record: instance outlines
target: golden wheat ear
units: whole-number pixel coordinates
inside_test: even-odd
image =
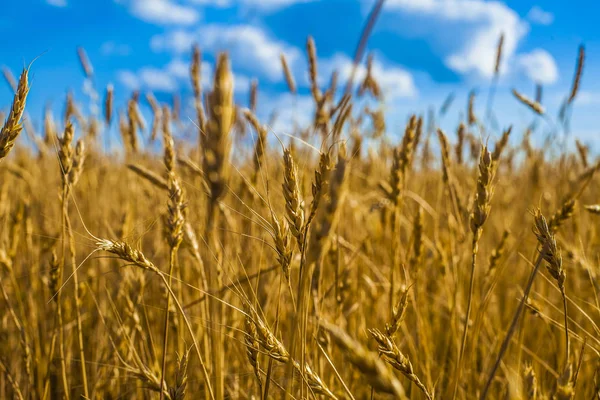
[[[537,114],[541,116],[545,115],[545,110],[543,106],[537,101],[533,100],[522,94],[515,89],[513,89],[512,92],[515,97],[523,104],[525,105]]]
[[[20,77],[9,114],[0,132],[0,160],[6,157],[12,149],[18,136],[22,131],[22,127],[21,122],[25,109],[26,102],[30,87],[29,88],[28,73],[29,71],[26,67],[22,72]]]

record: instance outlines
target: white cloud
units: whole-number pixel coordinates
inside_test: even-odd
[[[187,81],[192,78],[190,78],[190,63],[178,58],[174,58],[170,63],[166,65],[165,70],[167,72],[173,77],[179,80],[183,81]],[[201,62],[201,84],[203,87],[207,87],[211,81],[213,73],[213,68],[211,64],[205,61]]]
[[[313,2],[319,0],[188,0],[192,3],[215,7],[224,8],[231,7],[235,5],[240,5],[249,8],[259,9],[263,11],[272,11],[290,6],[296,4]]]
[[[179,60],[174,60],[162,68],[158,68],[150,66],[146,66],[141,68],[135,72],[128,70],[123,70],[118,72],[118,78],[129,90],[146,89],[165,92],[171,92],[177,90],[181,81],[188,78],[188,65]]]
[[[156,51],[170,51],[176,54],[188,53],[194,43],[198,43],[201,48],[214,54],[219,51],[226,50],[230,52],[233,65],[241,67],[244,71],[255,73],[271,82],[278,82],[283,80],[283,73],[280,62],[280,54],[284,53],[292,71],[297,77],[308,72],[301,51],[295,47],[271,37],[258,27],[247,25],[209,25],[192,32],[180,30],[156,36],[151,39],[151,48]],[[385,66],[375,60],[373,71],[388,98],[413,97],[418,93],[412,75],[407,71],[399,67]],[[344,55],[338,54],[329,59],[319,61],[320,76],[324,79],[329,77],[334,70],[338,70],[341,79],[345,81],[349,77],[352,66],[352,60]],[[237,88],[248,87],[249,81],[238,74]],[[357,71],[356,82],[360,81],[364,76],[366,71],[364,66],[360,66]],[[306,75],[298,83],[302,86],[309,84]],[[203,72],[203,77],[208,76]]]
[[[425,20],[419,25],[426,35],[431,35],[444,44],[443,51],[447,52],[445,59],[446,65],[457,72],[464,73],[475,72],[484,77],[493,76],[496,56],[496,49],[500,35],[505,34],[503,50],[503,65],[507,65],[508,60],[512,57],[519,41],[527,32],[529,28],[527,23],[521,20],[516,12],[504,4],[496,1],[470,0],[390,0],[385,4],[388,9],[416,17],[416,21]],[[450,38],[447,32],[452,32]]]
[[[126,87],[131,90],[140,89],[141,85],[140,79],[139,79],[138,75],[131,71],[127,70],[117,71],[117,76],[119,81]]]
[[[294,96],[287,92],[278,94],[264,94],[259,91],[259,119],[265,123],[270,122],[271,117],[275,114],[275,120],[273,124],[269,126],[269,135],[275,133],[287,143],[286,135],[295,134],[294,130],[297,125],[303,127],[310,126],[314,115],[314,101],[310,95],[302,95]]]
[[[178,83],[173,75],[172,76],[169,72],[162,69],[152,68],[143,68],[138,72],[141,80],[146,86],[154,90],[167,92],[176,90],[178,86]]]
[[[119,80],[127,87],[132,90],[145,88],[158,91],[169,92],[175,91],[178,87],[178,84],[175,78],[167,71],[152,67],[144,67],[136,72],[128,71],[119,71],[118,76]]]
[[[391,100],[399,98],[415,97],[418,92],[411,73],[397,66],[383,65],[376,59],[373,62],[372,71],[373,75],[381,87],[382,90],[387,99]],[[338,71],[340,81],[342,84],[350,77],[353,65],[353,61],[348,56],[341,54],[336,54],[332,58],[325,60],[321,63],[323,67],[323,72],[322,76],[330,76],[333,71]],[[362,64],[357,67],[354,83],[362,82],[366,74],[366,67]]]
[[[518,55],[517,63],[526,76],[533,81],[544,84],[551,84],[556,82],[558,78],[558,69],[554,57],[546,51],[542,49],[535,49],[528,53]]]
[[[177,90],[183,85],[190,86],[190,64],[177,57],[167,64],[160,68],[149,66],[143,67],[136,71],[122,70],[117,73],[118,78],[124,86],[131,90],[146,89],[163,92],[172,92]],[[203,88],[208,89],[212,83],[213,75],[213,67],[207,62],[202,62],[201,69],[201,84]],[[249,91],[250,79],[246,76],[242,74],[234,73],[234,90],[238,93],[245,93]]]
[[[553,23],[554,19],[554,15],[550,12],[544,10],[538,6],[533,6],[530,10],[527,15],[527,19],[533,23],[543,25],[549,25]]]
[[[100,48],[101,54],[108,56],[113,56],[111,55],[120,56],[126,56],[131,53],[131,49],[129,45],[125,44],[118,44],[112,41],[109,41],[102,44]]]
[[[575,103],[582,106],[591,105],[595,105],[600,104],[600,92],[580,91],[579,92],[575,100]]]
[[[46,0],[46,3],[53,6],[58,7],[66,7],[67,5],[67,0]]]
[[[256,27],[248,25],[229,26],[219,25],[208,25],[199,32],[200,45],[213,51],[224,48],[232,51],[232,60],[235,62],[242,62],[246,66],[261,70],[270,79],[275,81],[282,79],[282,73],[279,58],[281,53],[285,53],[290,63],[294,63],[301,55],[297,49],[275,39],[271,38],[263,31]]]
[[[308,3],[316,0],[241,0],[242,4],[249,6],[265,9],[275,9],[287,7],[295,4],[304,3]]]
[[[190,51],[192,44],[197,43],[204,49],[213,53],[224,50],[229,51],[234,65],[240,65],[252,72],[261,74],[271,81],[279,81],[284,78],[279,59],[281,53],[285,54],[291,65],[300,58],[300,51],[296,48],[269,36],[260,28],[249,25],[218,25],[214,24],[202,27],[194,32],[176,31],[153,37],[151,41],[151,47],[156,51],[168,50],[177,53]]]
[[[251,83],[251,79],[245,75],[242,74],[238,74],[234,73],[234,90],[239,93],[245,93],[249,92]]]
[[[199,21],[200,15],[196,8],[181,5],[176,3],[172,0],[116,0],[119,2],[125,2],[128,6],[131,14],[144,21],[151,23],[162,25],[191,25]]]
[[[173,76],[180,79],[187,79],[190,75],[190,65],[180,59],[174,59],[166,66],[165,70],[169,72]],[[203,63],[202,66],[204,68],[208,66],[210,68],[207,63]]]
[[[205,6],[209,6],[221,8],[230,7],[233,1],[229,0],[187,0],[191,3],[197,4]]]
[[[168,50],[177,53],[191,52],[193,44],[197,41],[197,35],[193,33],[180,30],[176,30],[162,35],[157,35],[151,38],[150,46],[152,50],[157,52]]]

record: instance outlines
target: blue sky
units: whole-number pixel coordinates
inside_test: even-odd
[[[228,50],[233,61],[237,100],[245,106],[250,80],[255,77],[260,82],[259,115],[266,118],[274,108],[281,108],[281,121],[292,115],[302,121],[311,117],[304,49],[306,37],[312,34],[317,44],[320,74],[325,84],[334,69],[347,76],[355,44],[373,0],[20,0],[7,2],[0,17],[0,34],[5,40],[0,49],[0,62],[15,73],[39,55],[32,68],[32,87],[28,109],[36,121],[46,103],[61,111],[67,90],[72,90],[81,105],[90,103],[83,92],[83,75],[76,56],[76,46],[84,46],[95,68],[94,86],[101,94],[108,83],[114,84],[117,101],[121,106],[132,90],[152,91],[160,101],[169,102],[173,92],[190,95],[188,68],[191,44],[198,43],[203,52],[205,82],[209,82],[211,66],[219,50]],[[477,110],[483,117],[495,56],[495,48],[500,32],[506,34],[504,63],[495,102],[495,112],[504,127],[512,123],[521,128],[531,121],[531,113],[512,98],[509,90],[514,87],[532,97],[536,81],[544,85],[544,104],[553,116],[570,88],[578,45],[585,44],[587,56],[582,88],[573,111],[572,131],[590,145],[599,132],[596,116],[600,110],[600,31],[597,25],[600,1],[568,2],[561,0],[486,1],[482,0],[388,0],[368,46],[375,56],[375,71],[384,89],[391,131],[397,131],[409,112],[425,113],[429,106],[439,107],[449,92],[456,92],[456,99],[444,127],[451,129],[465,109],[469,90],[478,90]],[[278,58],[281,51],[286,54],[301,90],[295,111],[290,111],[293,100],[287,93]],[[0,85],[0,107],[8,107],[12,94],[7,85]]]

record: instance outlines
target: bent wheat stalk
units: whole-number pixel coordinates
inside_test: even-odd
[[[461,375],[462,366],[462,362],[467,342],[469,322],[471,313],[473,298],[477,255],[478,251],[478,244],[483,231],[483,226],[489,216],[491,205],[491,199],[494,190],[492,186],[492,182],[494,175],[494,168],[492,156],[485,146],[482,148],[479,165],[479,177],[477,183],[477,191],[474,209],[471,215],[470,225],[473,236],[472,243],[472,254],[467,307],[463,332],[456,368],[452,399],[456,397],[458,387]]]
[[[192,339],[196,353],[199,359],[207,390],[211,399],[215,400],[216,398],[212,388],[211,381],[202,356],[200,352],[200,348],[195,337],[194,331],[180,303],[172,289],[165,274],[161,271],[149,260],[145,256],[141,251],[133,249],[131,246],[124,242],[116,241],[108,239],[99,239],[95,246],[100,250],[114,254],[119,258],[145,270],[149,271],[157,275],[162,281],[183,319],[187,329]]]
[[[542,246],[527,284],[524,291],[523,296],[516,310],[510,325],[501,345],[498,355],[492,368],[489,374],[480,396],[480,400],[485,400],[498,368],[511,340],[530,293],[535,278],[544,259],[548,259],[556,247],[554,236],[550,229],[546,220],[539,209],[534,212],[535,232],[539,242]],[[558,254],[555,250],[553,254]]]
[[[168,129],[165,129],[163,133],[164,149],[164,163],[167,169],[168,189],[168,210],[165,220],[165,224],[167,232],[167,241],[170,249],[169,256],[169,287],[171,285],[179,247],[183,239],[183,229],[185,221],[185,201],[184,194],[181,188],[178,177],[175,171],[175,153],[173,140]],[[160,399],[162,400],[164,396],[164,385],[166,365],[166,356],[168,348],[168,343],[170,303],[170,297],[167,293],[167,300],[165,313],[163,337],[163,348],[160,393]]]

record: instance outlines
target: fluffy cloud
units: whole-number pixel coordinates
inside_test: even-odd
[[[381,87],[383,92],[387,99],[391,100],[399,98],[407,98],[417,96],[417,91],[412,74],[398,66],[382,65],[376,58],[373,63],[372,70],[373,75]],[[330,76],[333,71],[338,71],[342,85],[350,77],[353,65],[352,61],[348,56],[341,54],[337,54],[332,57],[321,62],[323,72],[320,76]],[[362,82],[366,74],[366,67],[362,64],[357,67],[354,83]]]
[[[551,13],[544,10],[538,6],[533,6],[527,15],[527,19],[533,23],[541,25],[551,25],[554,20],[554,15]]]
[[[240,5],[249,8],[259,9],[263,11],[272,11],[290,6],[294,4],[311,2],[319,0],[188,0],[191,2],[197,4],[222,8],[231,7],[235,5]]]
[[[191,51],[193,45],[197,40],[197,35],[192,32],[188,32],[181,30],[175,30],[162,35],[157,35],[151,38],[150,46],[152,50],[157,52],[167,50],[178,54]]]
[[[492,77],[494,70],[497,44],[501,34],[505,35],[503,51],[504,56],[503,64],[507,63],[514,53],[519,41],[528,31],[528,24],[520,19],[517,13],[504,4],[496,1],[470,0],[390,0],[385,4],[388,10],[412,16],[415,20],[423,20],[428,23],[421,25],[422,34],[434,36],[439,41],[444,43],[445,62],[448,67],[460,73],[467,73],[474,72],[485,77]],[[448,37],[448,31],[452,31],[452,41]]]
[[[282,74],[279,59],[281,53],[285,53],[289,62],[293,63],[301,56],[297,49],[270,37],[263,31],[256,27],[248,25],[229,26],[219,25],[208,25],[199,32],[200,45],[212,51],[215,51],[225,48],[232,52],[232,60],[241,62],[247,66],[253,66],[264,72],[268,78],[275,81],[281,79]]]
[[[189,65],[181,60],[175,59],[168,64],[161,68],[151,67],[150,66],[141,68],[135,73],[128,70],[118,72],[119,80],[127,87],[132,90],[142,89],[143,88],[157,91],[170,92],[177,90],[182,82],[189,78]],[[203,64],[204,68],[209,70],[210,66],[207,64]]]
[[[312,2],[318,0],[241,0],[241,3],[246,5],[264,9],[277,9],[287,7],[295,4]]]
[[[291,64],[295,63],[300,57],[300,51],[296,48],[273,38],[259,28],[251,25],[207,25],[193,32],[176,31],[153,37],[151,41],[151,48],[156,51],[162,51],[166,50],[178,53],[189,52],[193,43],[197,43],[204,49],[213,53],[223,50],[229,50],[234,65],[240,65],[253,72],[261,75],[272,81],[279,81],[283,78],[279,57],[281,53],[285,54]]]
[[[287,92],[278,94],[264,94],[259,91],[259,118],[263,121],[272,123],[269,127],[269,135],[274,133],[285,142],[287,142],[287,136],[295,133],[294,130],[296,126],[300,126],[304,127],[309,126],[314,115],[314,101],[310,95],[302,95],[294,96]],[[275,117],[274,121],[269,122],[274,115]]]
[[[59,7],[66,7],[67,5],[67,0],[46,0],[46,3],[52,6]]]
[[[199,21],[200,14],[195,8],[178,4],[171,0],[115,0],[118,2],[125,3],[128,7],[131,14],[140,19],[147,22],[162,25],[192,25]]]
[[[140,88],[141,84],[138,76],[134,72],[127,70],[117,71],[117,76],[119,81],[127,88],[132,90]]]
[[[176,31],[153,37],[151,41],[151,48],[156,51],[170,51],[177,54],[189,52],[194,43],[198,43],[202,49],[215,53],[221,50],[229,50],[234,65],[239,66],[260,76],[271,82],[278,82],[283,80],[283,73],[279,58],[281,53],[285,54],[291,69],[297,79],[302,76],[298,82],[302,86],[308,86],[306,62],[302,56],[300,49],[273,38],[256,26],[242,25],[227,26],[223,25],[208,25],[194,32]],[[416,95],[417,91],[412,75],[407,71],[399,67],[385,66],[375,60],[373,71],[388,98],[412,97]],[[352,60],[345,55],[337,54],[331,58],[319,61],[320,76],[323,84],[334,70],[338,71],[342,80],[346,80],[350,75],[352,67]],[[359,66],[355,80],[358,82],[365,76],[366,70],[364,66]],[[240,77],[240,84],[247,88],[249,82],[243,81]]]
[[[165,70],[169,72],[173,76],[179,79],[188,79],[190,75],[190,64],[187,63],[180,59],[174,59],[166,66]],[[212,68],[208,63],[204,62],[201,67],[203,75],[210,74],[211,68]]]
[[[134,90],[146,89],[161,92],[173,92],[190,85],[190,64],[178,58],[159,68],[149,66],[143,67],[136,71],[126,70],[121,70],[116,74],[121,83],[129,89]],[[240,74],[234,74],[234,88],[237,93],[244,93],[248,92],[250,84],[250,80],[247,76]],[[206,89],[210,87],[212,81],[213,67],[207,62],[202,62],[201,69],[201,84]]]
[[[575,100],[575,103],[582,106],[593,105],[595,105],[600,104],[600,92],[580,91],[577,96]]]
[[[556,82],[558,78],[558,69],[554,57],[546,51],[542,49],[537,49],[525,54],[520,54],[518,57],[517,63],[526,76],[533,81],[543,84],[551,84]]]
[[[231,0],[188,0],[189,4],[190,3],[206,6],[216,7],[220,8],[229,7],[231,6],[232,2]]]
[[[240,74],[234,73],[234,89],[236,93],[249,93],[251,84],[251,79],[247,76]]]
[[[146,89],[165,92],[171,92],[176,90],[178,86],[177,80],[166,70],[152,67],[143,67],[135,73],[131,71],[119,71],[118,76],[119,80],[127,87],[132,90]]]

